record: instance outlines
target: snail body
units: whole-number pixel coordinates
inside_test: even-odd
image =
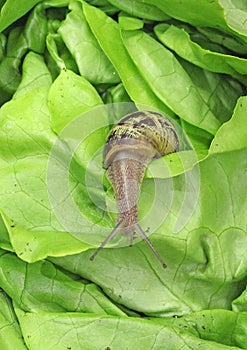
[[[136,232],[138,232],[151,248],[164,267],[166,267],[166,265],[143,231],[138,222],[138,211],[137,204],[141,185],[147,166],[151,160],[178,151],[179,147],[178,135],[173,125],[168,118],[157,112],[143,111],[138,111],[127,115],[120,120],[111,130],[107,138],[103,153],[103,166],[107,171],[108,178],[114,190],[118,208],[118,215],[115,228],[90,258],[92,261],[98,253],[115,235],[119,231],[130,238],[130,245],[132,245]]]

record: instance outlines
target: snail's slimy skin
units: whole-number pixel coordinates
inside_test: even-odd
[[[135,232],[139,232],[141,236],[148,244],[164,267],[166,267],[166,265],[143,231],[138,223],[138,211],[137,204],[141,185],[147,166],[152,159],[161,157],[171,153],[177,152],[179,148],[179,139],[175,128],[168,118],[156,112],[144,111],[138,111],[127,115],[120,120],[111,130],[107,138],[103,154],[104,168],[107,169],[107,176],[113,187],[118,207],[118,216],[115,229],[111,233],[91,257],[92,261],[96,255],[105,245],[116,234],[118,230],[130,238],[130,246],[133,242]]]

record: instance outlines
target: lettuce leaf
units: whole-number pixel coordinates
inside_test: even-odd
[[[186,324],[182,326],[164,325],[160,324],[154,320],[148,320],[129,318],[114,318],[106,316],[100,316],[96,319],[91,314],[83,314],[77,313],[73,314],[53,313],[49,314],[45,313],[26,313],[16,310],[23,329],[26,336],[25,340],[29,348],[36,350],[50,346],[59,350],[65,348],[78,349],[83,348],[87,350],[94,348],[96,349],[119,348],[123,349],[128,348],[133,349],[141,346],[148,350],[168,348],[172,350],[180,349],[188,349],[233,350],[241,349],[238,345],[243,346],[246,340],[246,332],[244,329],[244,323],[247,319],[242,316],[240,321],[236,322],[236,318],[232,314],[233,322],[226,328],[229,332],[232,326],[245,331],[241,339],[234,339],[230,341],[230,346],[213,341],[222,337],[218,337],[221,325],[219,321],[219,328],[214,326],[212,330],[215,335],[210,337],[215,340],[206,340],[198,338],[196,332],[192,333],[186,331],[188,326]],[[212,314],[209,322],[214,323],[216,317]],[[204,322],[200,322],[204,328],[208,327],[208,321]],[[228,312],[221,315],[221,320],[229,316]],[[195,320],[187,323],[195,325]],[[40,338],[43,340],[40,345]],[[232,345],[234,342],[236,346]]]
[[[208,70],[214,72],[229,74],[236,78],[246,83],[244,75],[246,74],[247,70],[247,60],[244,58],[212,51],[203,48],[198,44],[190,39],[190,34],[183,28],[173,25],[161,24],[155,27],[155,32],[160,40],[168,47],[176,52],[179,56],[184,58],[195,65]]]
[[[21,350],[26,350],[28,349],[25,345],[20,327],[10,299],[4,292],[0,292],[0,303],[1,307],[0,316],[0,324],[1,328],[0,335],[0,344],[2,349],[9,350],[13,349],[15,347]]]

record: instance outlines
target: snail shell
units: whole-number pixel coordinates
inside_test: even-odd
[[[130,237],[130,245],[132,245],[136,232],[138,232],[151,248],[164,267],[166,267],[166,265],[138,223],[138,211],[137,204],[141,185],[148,163],[153,159],[178,151],[179,147],[179,139],[175,128],[168,118],[161,114],[156,112],[146,111],[138,111],[127,115],[120,120],[111,130],[107,138],[103,153],[103,166],[107,171],[107,176],[113,187],[118,207],[118,216],[115,228],[91,257],[91,261],[111,238],[112,239],[119,230],[125,235]]]
[[[178,135],[174,126],[169,119],[159,113],[147,111],[143,112],[139,111],[127,115],[120,120],[111,130],[107,138],[103,154],[104,164],[104,168],[107,169],[122,149],[124,152],[133,151],[138,152],[145,155],[149,160],[163,156],[178,151],[179,145]]]

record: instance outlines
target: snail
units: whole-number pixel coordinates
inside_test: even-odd
[[[160,113],[149,111],[137,111],[124,116],[111,130],[106,141],[103,152],[103,166],[107,172],[107,176],[114,190],[118,209],[118,215],[115,227],[90,258],[92,261],[101,250],[119,231],[130,238],[130,246],[132,246],[137,231],[144,240],[145,240],[163,266],[167,266],[144,232],[138,222],[138,211],[137,204],[141,185],[147,166],[151,160],[178,151],[179,147],[178,135],[174,126],[169,119]]]

